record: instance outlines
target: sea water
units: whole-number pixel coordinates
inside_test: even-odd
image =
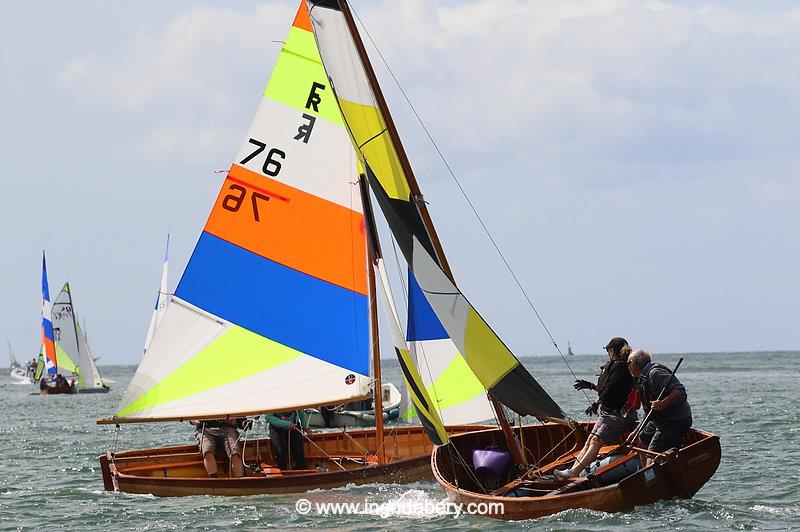
[[[535,520],[507,523],[469,515],[456,515],[434,480],[405,485],[375,484],[276,496],[160,498],[103,491],[98,455],[109,450],[123,450],[194,442],[192,426],[179,422],[124,426],[118,433],[113,426],[96,426],[95,419],[112,415],[135,369],[131,366],[100,367],[105,378],[112,381],[110,394],[66,396],[33,396],[33,386],[12,384],[6,370],[0,378],[0,529],[39,529],[114,530],[311,528],[432,530],[474,528],[479,529],[604,530],[623,527],[638,530],[757,529],[784,530],[800,528],[800,418],[798,352],[763,352],[660,355],[656,359],[673,368],[679,356],[686,358],[677,374],[688,390],[695,426],[719,435],[723,454],[718,471],[692,500],[673,500],[614,514],[575,509]],[[580,420],[588,402],[583,393],[572,389],[573,375],[560,357],[524,357],[524,364],[567,413]],[[605,360],[604,354],[566,359],[577,377],[592,380]],[[315,505],[326,503],[359,503],[359,514],[317,515]],[[383,365],[383,378],[399,386],[402,379],[396,362],[388,359]],[[313,509],[305,514],[302,500],[307,500]]]

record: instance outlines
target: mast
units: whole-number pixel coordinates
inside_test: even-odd
[[[359,185],[362,201],[367,235],[368,257],[368,280],[372,346],[373,356],[373,400],[375,416],[377,456],[379,464],[385,464],[384,428],[382,402],[382,383],[380,353],[375,275],[375,264],[381,255],[376,225],[370,201],[366,175],[362,174],[359,178]]]
[[[396,128],[381,90],[375,73],[367,54],[348,4],[346,0],[339,0],[339,4],[365,72],[375,97],[377,105],[386,124],[388,134],[397,152],[398,159],[408,182],[412,195],[412,199],[420,215],[433,245],[439,263],[446,275],[454,285],[456,284],[431,218]],[[487,395],[494,408],[510,449],[514,447],[517,452],[511,452],[516,464],[520,465],[521,461],[515,459],[523,456],[513,435],[501,405],[492,396]]]
[[[71,294],[71,290],[67,281],[66,285],[68,297],[69,299],[70,313],[72,317],[72,320],[75,333],[76,345],[76,358],[80,363],[81,359],[80,352],[80,343],[78,339],[80,332],[76,321],[74,303]],[[78,379],[78,383],[80,386],[83,382],[82,374],[81,369],[85,370],[87,368],[79,368]]]
[[[419,212],[432,243],[441,267],[450,280],[454,282],[453,275],[446,258],[440,241],[434,227],[426,205],[403,146],[375,74],[346,0],[339,0],[340,6],[371,87],[375,96],[378,107],[386,123],[387,131],[392,142],[396,149],[398,158],[409,185],[413,202]]]

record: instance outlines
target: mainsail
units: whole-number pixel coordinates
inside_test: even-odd
[[[52,319],[56,351],[58,355],[58,370],[62,373],[70,372],[78,376],[78,388],[103,388],[103,383],[86,340],[78,325],[69,283],[65,283],[52,306]]]
[[[436,240],[419,190],[378,86],[359,37],[351,16],[346,19],[343,9],[350,9],[340,0],[307,0],[318,48],[329,79],[335,90],[340,109],[360,161],[364,167],[381,209],[421,291],[444,330],[485,390],[498,400],[521,415],[532,415],[542,418],[564,418],[565,414],[509,350],[455,285],[444,258],[440,243]]]
[[[166,244],[161,280],[152,316],[149,325],[145,342],[145,346],[144,350],[146,351],[155,333],[156,329],[162,320],[166,309],[167,297],[168,267],[169,243],[169,234],[168,232]]]
[[[49,288],[47,275],[45,255],[43,251],[42,260],[42,347],[44,367],[47,373],[51,376],[56,375],[58,366],[54,341]]]
[[[365,233],[356,159],[317,51],[306,7],[302,5],[288,34],[254,120],[236,156],[176,290],[115,415],[114,422],[223,417],[292,409],[311,405],[336,404],[366,397],[369,391],[369,336]]]

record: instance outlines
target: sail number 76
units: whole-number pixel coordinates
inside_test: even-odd
[[[249,191],[244,187],[237,184],[231,184],[228,189],[233,192],[225,196],[222,201],[223,208],[232,212],[238,212],[242,206]],[[258,206],[258,199],[266,202],[270,200],[270,196],[251,190],[250,194],[254,220],[260,222]]]
[[[277,148],[271,148],[268,153],[261,169],[263,173],[269,176],[276,177],[279,173],[281,169],[281,164],[279,160],[284,160],[286,156],[285,152]],[[266,148],[266,143],[250,138],[248,142],[258,148],[239,162],[244,165],[262,153]]]

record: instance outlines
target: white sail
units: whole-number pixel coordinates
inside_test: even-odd
[[[58,371],[64,373],[68,371],[78,376],[77,384],[79,389],[98,389],[103,388],[103,382],[95,363],[90,349],[80,328],[77,324],[77,319],[71,294],[69,283],[65,283],[61,291],[53,303],[51,311],[55,346],[58,357]]]
[[[149,324],[144,347],[145,352],[151,342],[157,328],[163,318],[166,309],[167,297],[168,267],[169,243],[169,232],[167,238],[160,285],[151,319]]]

